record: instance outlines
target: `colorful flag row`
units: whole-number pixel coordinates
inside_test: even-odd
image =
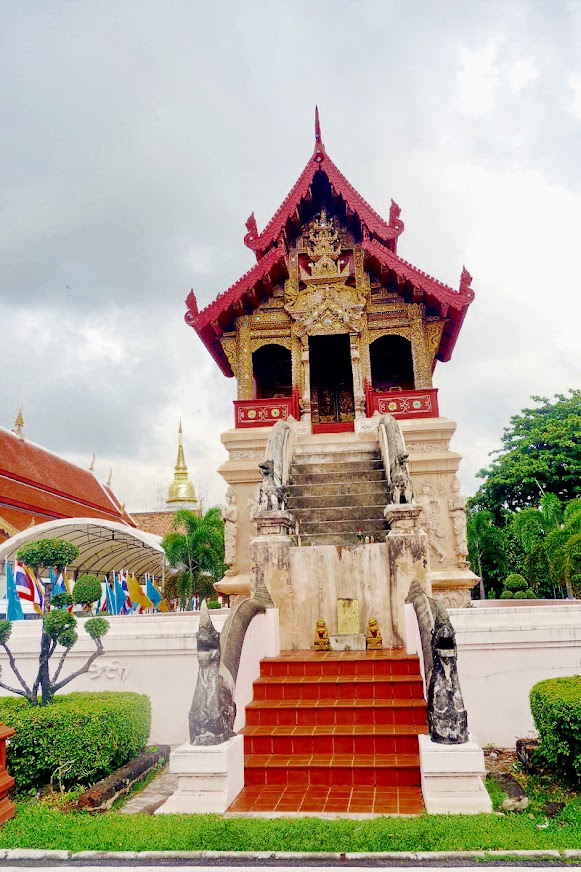
[[[105,580],[102,584],[102,593],[95,610],[97,614],[107,612],[114,615],[125,615],[131,613],[142,613],[146,611],[156,611],[165,612],[169,610],[168,605],[152,578],[146,574],[145,583],[145,593],[134,575],[129,576],[126,570],[118,573],[113,572],[112,584]],[[13,571],[10,562],[6,560],[7,598],[7,619],[12,621],[24,619],[21,601],[29,602],[38,614],[42,616],[44,603],[44,586],[30,568],[19,562],[15,562]],[[66,573],[55,577],[51,568],[49,572],[53,595],[60,592],[71,594],[71,586]],[[73,612],[72,604],[68,611]]]

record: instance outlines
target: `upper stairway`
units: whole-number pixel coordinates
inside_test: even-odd
[[[376,433],[359,433],[320,434],[299,438],[295,447],[290,469],[287,508],[299,523],[300,538],[303,545],[315,545],[332,544],[345,546],[357,544],[358,529],[365,536],[374,536],[379,542],[384,538],[387,527],[383,514],[388,498],[388,487]]]

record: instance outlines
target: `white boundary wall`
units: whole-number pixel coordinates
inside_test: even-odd
[[[529,736],[535,730],[529,704],[529,693],[534,684],[544,679],[581,673],[581,602],[558,606],[537,605],[495,608],[475,608],[448,610],[456,634],[459,678],[468,714],[470,732],[481,746],[491,743],[499,747],[514,747],[516,739]]]
[[[108,617],[111,629],[103,639],[105,654],[94,661],[89,672],[72,681],[60,692],[87,691],[133,691],[150,696],[152,707],[151,742],[176,746],[188,740],[188,714],[195,688],[198,668],[195,637],[199,622],[199,613],[172,613],[155,615]],[[271,609],[251,621],[244,642],[237,684],[236,699],[238,712],[235,727],[236,731],[243,725],[245,705],[252,699],[252,684],[259,674],[259,662],[264,657],[279,654],[278,629],[278,610]],[[32,681],[37,671],[41,626],[41,620],[14,621],[9,646],[15,657],[17,667],[27,682]],[[63,676],[72,673],[81,666],[95,649],[93,642],[83,630],[84,618],[78,618],[79,639],[67,658]],[[6,654],[0,649],[3,682],[15,687],[19,686],[10,668]],[[221,631],[229,614],[229,610],[214,610],[210,615],[217,630]],[[51,673],[55,669],[62,649],[58,647],[51,660]],[[8,695],[5,690],[0,689],[0,695]]]
[[[513,747],[517,737],[525,737],[534,729],[528,699],[530,689],[536,682],[549,677],[581,673],[581,602],[559,606],[532,606],[456,609],[449,611],[456,633],[459,677],[469,717],[469,729],[481,747],[491,743],[500,747]],[[111,629],[104,639],[105,654],[94,662],[90,672],[73,681],[63,692],[118,690],[134,691],[148,695],[152,703],[152,741],[177,746],[188,739],[188,715],[197,677],[195,639],[199,618],[198,613],[109,617]],[[248,630],[243,649],[236,696],[238,711],[235,729],[242,727],[245,705],[252,699],[252,683],[258,675],[260,658],[279,654],[278,611],[274,609],[254,618]],[[36,673],[41,621],[14,622],[10,645],[20,670],[29,681]],[[94,644],[84,632],[79,618],[79,640],[68,658],[67,674],[80,666],[94,649]],[[0,650],[3,680],[12,685],[15,681],[5,654]],[[210,615],[217,629],[222,630],[229,610],[216,610]],[[416,650],[409,628],[414,624],[413,607],[406,606],[409,648]]]

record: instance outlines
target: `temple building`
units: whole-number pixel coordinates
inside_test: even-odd
[[[165,509],[148,512],[133,512],[132,516],[140,529],[160,536],[164,536],[171,531],[174,513],[179,509],[187,509],[199,514],[201,510],[201,505],[196,496],[194,487],[190,480],[184,454],[182,425],[180,420],[178,435],[178,449],[173,479],[168,487]]]
[[[289,421],[291,435],[285,437],[282,483],[294,527],[287,580],[273,579],[270,593],[281,614],[281,644],[286,648],[309,648],[317,619],[325,618],[332,633],[338,629],[337,602],[345,598],[358,602],[360,626],[377,617],[391,646],[401,644],[402,587],[396,597],[384,593],[394,581],[385,542],[398,526],[385,506],[393,496],[394,462],[412,477],[414,510],[407,521],[428,542],[423,576],[426,590],[442,595],[449,605],[467,605],[476,576],[468,569],[464,503],[456,476],[461,456],[448,448],[456,423],[440,415],[438,391],[432,382],[435,366],[450,361],[467,310],[474,298],[469,272],[461,268],[458,288],[448,286],[397,255],[398,241],[405,228],[399,207],[393,200],[386,221],[358,194],[330,158],[324,146],[317,111],[314,150],[297,182],[261,232],[252,213],[247,222],[244,242],[256,258],[255,266],[200,311],[193,291],[187,296],[185,321],[196,331],[225,376],[237,378],[237,398],[234,403],[234,428],[221,435],[229,457],[219,470],[229,485],[226,527],[226,561],[230,567],[221,592],[245,594],[256,567],[251,553],[262,462],[275,422]],[[398,420],[402,456],[385,460],[385,416]],[[376,564],[374,582],[365,576],[359,544],[367,545]]]
[[[19,411],[12,431],[0,427],[0,543],[29,527],[53,520],[68,518],[91,518],[116,522],[135,527],[135,522],[113,491],[110,485],[99,482],[92,469],[85,469],[70,462],[44,448],[31,442],[25,437],[22,410]]]
[[[299,179],[264,230],[259,232],[253,214],[248,220],[244,242],[255,254],[257,264],[200,313],[193,290],[187,300],[186,322],[194,328],[225,375],[237,379],[235,427],[265,426],[290,415],[312,425],[312,433],[355,429],[355,422],[371,416],[377,410],[401,417],[438,417],[438,401],[431,377],[437,362],[450,360],[466,311],[474,296],[469,273],[463,268],[458,289],[449,287],[396,255],[398,240],[404,229],[398,205],[392,200],[388,221],[383,220],[346,180],[325,151],[317,119],[314,151]]]

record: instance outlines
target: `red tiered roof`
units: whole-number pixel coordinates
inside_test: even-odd
[[[405,228],[397,205],[392,199],[389,222],[385,222],[350,184],[328,156],[322,142],[318,113],[316,109],[315,124],[315,147],[312,155],[296,183],[264,230],[259,234],[253,214],[248,220],[244,243],[256,254],[257,264],[199,313],[193,289],[188,296],[185,320],[198,334],[224,373],[231,377],[233,373],[219,341],[223,332],[238,314],[249,313],[258,307],[263,299],[271,295],[273,286],[288,275],[287,263],[288,241],[292,236],[292,226],[300,212],[300,204],[312,197],[312,188],[318,173],[323,173],[327,178],[334,196],[343,200],[348,214],[357,218],[361,228],[362,248],[366,256],[366,265],[381,273],[390,270],[404,283],[408,283],[414,299],[422,300],[446,321],[437,353],[438,360],[446,361],[450,358],[468,306],[475,297],[470,285],[471,275],[463,269],[459,290],[455,290],[397,256],[397,239]]]
[[[135,522],[120,504],[113,492],[108,486],[100,484],[92,473],[3,428],[0,428],[0,517],[19,530],[25,529],[32,523],[41,523],[48,520],[75,517],[90,517],[115,521],[135,527]]]

